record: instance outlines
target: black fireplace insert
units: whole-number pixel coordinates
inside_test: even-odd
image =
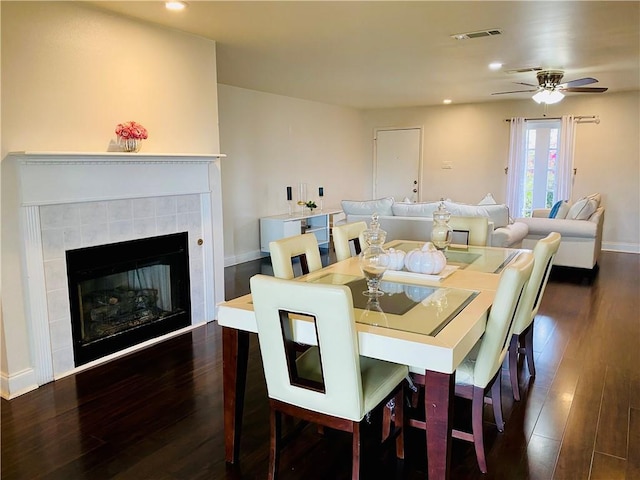
[[[188,232],[174,234],[66,251],[74,356],[75,365],[79,366],[104,356],[190,325],[191,321],[188,246]]]

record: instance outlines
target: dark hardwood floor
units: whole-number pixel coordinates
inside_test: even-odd
[[[268,404],[256,338],[252,338],[240,465],[229,466],[223,460],[221,328],[213,322],[183,335],[109,363],[57,381],[10,401],[1,400],[1,479],[266,479],[268,459]],[[485,412],[485,430],[489,473],[483,476],[479,472],[471,444],[453,440],[453,479],[640,479],[640,255],[603,252],[600,271],[591,283],[570,270],[554,269],[535,326],[536,378],[530,381],[527,371],[521,378],[523,400],[513,402],[506,370],[502,377],[506,429],[502,435],[496,432],[490,407]],[[326,430],[323,437],[310,425],[283,451],[281,479],[347,479],[350,475],[350,435]],[[407,452],[405,462],[396,463],[392,452],[379,452],[372,448],[378,434],[377,416],[363,433],[369,440],[365,446],[366,478],[425,478],[424,436],[421,431],[409,430],[406,437]],[[248,292],[248,278],[256,272],[271,273],[268,259],[226,268],[226,287],[229,298]],[[465,422],[464,405],[456,405],[456,417]]]

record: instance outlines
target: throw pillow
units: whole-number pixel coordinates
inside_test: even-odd
[[[488,213],[490,222],[491,220],[494,224],[494,228],[505,227],[511,223],[509,217],[509,210],[507,205],[501,204],[497,204],[495,205],[485,205],[481,208]]]
[[[596,207],[597,209],[600,205],[601,201],[601,195],[598,193],[593,193],[595,194],[588,195],[587,198],[594,200],[596,203]]]
[[[491,193],[487,193],[485,197],[477,204],[479,205],[496,205],[497,203]]]
[[[562,205],[565,201],[561,200],[559,201],[557,201],[553,206],[549,214],[548,218],[556,218],[558,212]]]
[[[571,207],[571,204],[567,201],[563,201],[563,202],[560,207],[555,218],[558,219],[565,219]]]
[[[566,217],[567,219],[582,220],[586,220],[595,212],[597,208],[597,201],[588,197],[583,197],[574,203],[569,210]]]
[[[369,215],[376,213],[381,216],[393,216],[392,207],[394,201],[393,197],[387,197],[374,200],[366,201],[362,201],[342,200],[341,204],[343,212],[347,215]]]

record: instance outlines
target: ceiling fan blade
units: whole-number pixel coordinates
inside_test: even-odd
[[[597,79],[590,77],[584,77],[586,78],[582,78],[563,83],[558,85],[558,87],[562,88],[566,88],[577,87],[595,83],[599,82],[598,81]]]
[[[534,84],[523,82],[514,82],[512,83],[523,85],[537,88],[539,86]]]
[[[558,88],[563,92],[569,92],[590,93],[601,93],[605,92],[609,89],[605,87],[572,87],[570,88]]]
[[[524,90],[513,91],[499,92],[492,93],[491,95],[514,94],[512,93],[525,93],[529,92],[529,93],[538,91],[537,87],[536,89]]]

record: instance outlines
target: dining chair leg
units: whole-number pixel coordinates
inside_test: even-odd
[[[509,361],[509,375],[514,399],[518,402],[520,399],[518,368],[519,337],[518,335],[513,335],[510,344],[508,353]]]
[[[473,386],[472,405],[472,422],[473,440],[478,464],[482,473],[487,473],[483,435],[483,417],[484,395],[484,390],[485,389]]]
[[[534,321],[532,322],[523,333],[524,337],[524,345],[528,368],[531,376],[535,377],[536,374],[534,360],[533,343]]]
[[[395,397],[394,416],[394,429],[400,429],[400,431],[396,438],[396,457],[399,459],[404,459],[404,434],[406,430],[405,428],[404,415],[404,390],[401,385]]]
[[[358,480],[360,475],[360,457],[361,447],[360,430],[360,426],[358,422],[353,422],[352,447],[352,480]]]
[[[501,405],[501,381],[500,374],[499,372],[497,378],[494,379],[493,384],[491,388],[491,396],[494,415],[495,420],[498,431],[503,432],[504,430],[504,423]]]
[[[389,405],[385,405],[383,408],[382,429],[382,433],[381,440],[384,442],[389,436],[391,432],[391,424],[393,420],[393,413]]]
[[[276,478],[277,474],[279,459],[279,447],[281,431],[281,413],[271,407],[270,412],[270,430],[271,432],[270,445],[269,468],[268,479],[273,480]]]

